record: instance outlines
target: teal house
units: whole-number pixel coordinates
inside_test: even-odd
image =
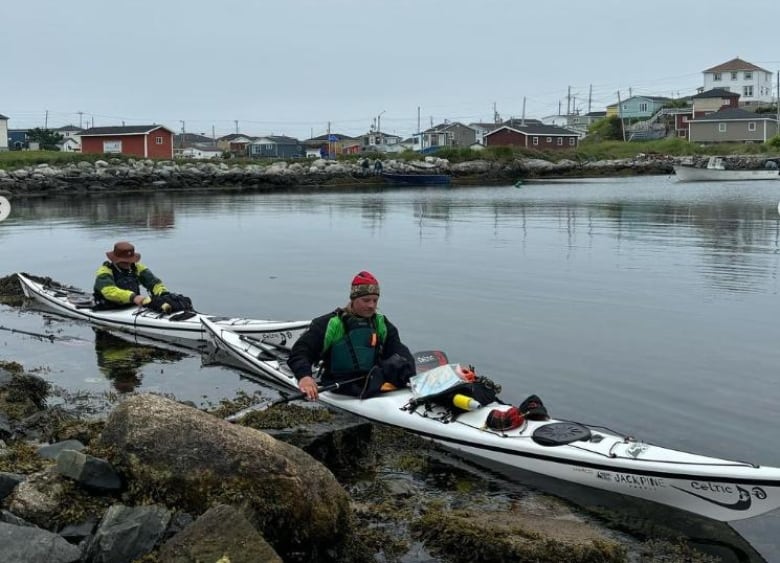
[[[617,103],[607,106],[607,117],[616,116],[625,119],[647,119],[651,117],[666,104],[672,101],[671,98],[652,96],[634,96],[620,101],[620,107]]]

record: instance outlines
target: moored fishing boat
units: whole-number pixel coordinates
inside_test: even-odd
[[[63,316],[83,320],[100,327],[154,339],[170,341],[196,348],[204,346],[206,336],[200,319],[205,317],[217,326],[230,329],[239,334],[260,338],[282,349],[288,348],[306,329],[311,321],[281,321],[212,316],[190,311],[166,314],[143,307],[132,306],[119,309],[95,309],[91,294],[77,288],[54,283],[37,281],[23,274],[17,274],[25,296],[52,311]]]
[[[706,167],[697,167],[687,164],[681,164],[673,166],[677,180],[681,182],[710,181],[735,181],[758,180],[780,180],[780,173],[775,165],[775,168],[753,169],[747,169],[727,168],[722,157],[709,157]]]
[[[523,424],[510,430],[497,431],[488,428],[487,419],[491,411],[507,412],[512,406],[498,403],[471,410],[452,420],[446,408],[417,405],[410,389],[404,388],[364,400],[327,391],[320,392],[320,400],[326,404],[376,422],[401,428],[476,458],[518,468],[594,488],[653,501],[721,521],[733,521],[756,516],[780,508],[780,468],[759,466],[746,462],[718,458],[661,447],[597,426],[588,426],[565,420],[525,420]],[[247,339],[204,318],[202,322],[210,342],[249,373],[285,387],[297,390],[296,380],[284,363],[285,354],[273,346],[256,339]]]

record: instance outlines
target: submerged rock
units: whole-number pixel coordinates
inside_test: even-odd
[[[0,561],[19,563],[69,563],[81,561],[81,550],[77,547],[70,544],[63,538],[58,535],[42,529],[28,526],[21,526],[0,522]]]
[[[195,521],[163,545],[159,551],[158,558],[161,563],[189,563],[195,561],[230,561],[230,563],[283,563],[281,559],[241,512],[230,506],[218,505],[208,510]]]

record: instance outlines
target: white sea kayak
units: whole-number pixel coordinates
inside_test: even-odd
[[[36,281],[23,274],[16,274],[26,297],[63,316],[84,320],[100,327],[149,338],[176,342],[183,345],[197,348],[205,345],[205,334],[201,319],[207,318],[218,327],[227,328],[246,337],[256,338],[281,349],[288,349],[309,326],[310,321],[284,321],[221,317],[190,312],[166,314],[157,312],[145,307],[130,307],[119,309],[102,310],[93,308],[92,295],[75,287]]]
[[[519,427],[505,432],[487,429],[486,418],[491,409],[509,410],[510,406],[497,403],[467,412],[448,423],[446,410],[440,407],[428,411],[423,406],[409,408],[412,395],[410,389],[401,389],[363,400],[326,391],[319,394],[323,403],[376,422],[401,428],[472,456],[590,487],[649,500],[720,521],[733,521],[756,516],[780,508],[780,468],[760,466],[745,462],[711,457],[661,447],[599,427],[587,426],[565,420],[527,421]],[[208,340],[251,374],[297,390],[296,381],[284,362],[284,354],[266,344],[245,340],[236,332],[203,318]]]

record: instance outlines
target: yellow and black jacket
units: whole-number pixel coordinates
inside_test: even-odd
[[[140,294],[141,286],[145,287],[151,295],[156,296],[169,292],[162,281],[154,275],[150,269],[139,262],[131,265],[130,270],[124,270],[107,260],[97,269],[94,287],[94,297],[98,306],[109,308],[114,307],[121,307],[132,305],[134,297]]]

